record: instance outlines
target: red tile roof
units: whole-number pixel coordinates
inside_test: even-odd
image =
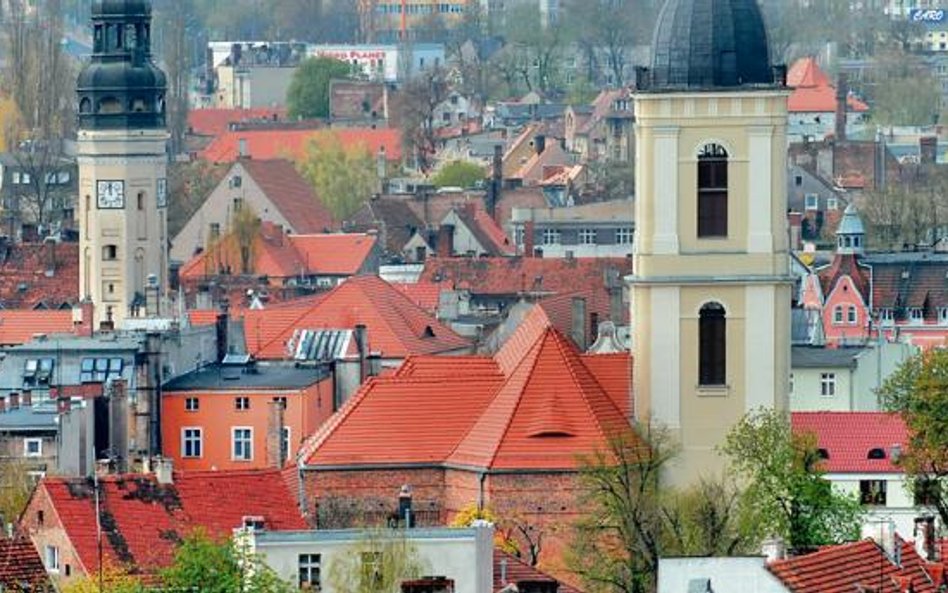
[[[262,108],[238,109],[216,108],[195,109],[188,111],[188,125],[190,133],[207,136],[217,136],[227,132],[232,124],[254,121],[280,119],[285,117],[287,111],[282,108],[276,108],[260,107]]]
[[[217,137],[200,154],[201,158],[214,162],[230,162],[236,160],[240,152],[240,140],[246,140],[248,155],[253,159],[270,159],[302,157],[305,153],[307,141],[315,135],[319,134],[320,130],[279,129],[281,130],[251,130],[229,131]],[[344,146],[362,146],[374,155],[384,148],[387,159],[391,161],[400,161],[402,156],[401,137],[399,130],[390,128],[339,128],[331,130]]]
[[[632,258],[546,258],[513,257],[509,258],[428,258],[419,281],[440,283],[444,289],[470,289],[473,294],[514,295],[525,293],[554,294],[571,293],[581,287],[605,291],[606,275],[613,276],[621,287],[621,278],[632,271]]]
[[[72,333],[74,329],[71,310],[0,310],[0,345],[15,345],[22,344],[38,334]]]
[[[430,282],[418,282],[416,283],[393,283],[392,286],[407,296],[414,303],[431,315],[436,315],[439,303],[441,287],[438,284]]]
[[[43,305],[50,309],[55,309],[65,303],[75,304],[79,297],[79,243],[36,243],[6,244],[0,248],[0,305],[7,309],[21,308],[26,309]]]
[[[787,74],[787,85],[794,89],[788,99],[788,111],[793,112],[827,113],[836,111],[836,87],[831,84],[830,80],[817,64],[814,57],[804,57],[796,61]],[[861,112],[869,111],[868,105],[850,94],[847,98],[847,106],[850,111]]]
[[[581,593],[576,589],[558,581],[552,577],[540,571],[512,555],[497,549],[493,553],[493,592],[498,593],[511,584],[526,583],[558,583],[557,593]]]
[[[39,556],[31,541],[23,537],[5,538],[0,536],[0,590],[19,591],[53,591],[49,577]]]
[[[833,546],[808,554],[774,562],[767,567],[792,593],[851,593],[859,591],[873,591],[877,593],[905,593],[911,585],[913,593],[936,593],[943,584],[943,570],[931,570],[937,566],[926,562],[920,557],[911,543],[897,540],[901,548],[901,565],[894,563],[884,550],[870,539],[857,542]],[[942,575],[939,582],[933,583],[933,576]]]
[[[297,329],[350,329],[359,324],[366,325],[370,350],[381,353],[383,358],[405,358],[412,354],[428,354],[457,352],[470,348],[470,343],[421,309],[402,293],[377,276],[365,275],[350,278],[326,294],[285,302],[259,310],[248,310],[245,314],[246,343],[249,352],[262,359],[279,359],[287,357],[286,346]]]
[[[879,412],[793,412],[792,417],[792,427],[795,432],[813,432],[817,437],[818,447],[826,450],[829,456],[824,463],[824,469],[830,473],[901,473],[902,469],[893,465],[891,457],[892,445],[899,445],[905,451],[908,441],[906,427],[898,415]],[[868,459],[869,450],[879,448],[886,456],[881,459]]]
[[[118,566],[132,566],[149,574],[171,563],[176,542],[196,528],[203,528],[211,537],[230,537],[233,529],[242,526],[244,516],[262,516],[269,530],[295,530],[307,527],[299,513],[296,500],[283,481],[278,470],[217,472],[175,472],[173,485],[159,485],[153,476],[130,475],[105,477],[101,482],[101,522],[105,531],[104,557]],[[48,494],[64,530],[86,569],[97,565],[97,536],[94,491],[91,480],[47,477],[40,484]]]
[[[850,254],[836,254],[831,264],[820,269],[818,273],[824,298],[829,296],[840,279],[844,276],[850,277],[864,302],[869,302],[870,268],[858,261],[857,256]]]
[[[269,199],[292,226],[293,231],[300,234],[313,233],[323,233],[336,228],[332,215],[319,199],[311,185],[300,175],[291,161],[279,157],[268,160],[244,159],[239,162]]]
[[[630,427],[626,415],[631,374],[628,357],[601,357],[590,367],[569,341],[552,327],[538,307],[493,358],[485,356],[409,358],[394,377],[372,379],[302,447],[301,457],[308,465],[325,466],[372,464],[427,463],[466,467],[514,469],[575,469],[578,455],[606,447],[610,435]],[[591,370],[594,366],[607,377],[602,383]]]

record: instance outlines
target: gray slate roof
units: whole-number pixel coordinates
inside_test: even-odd
[[[866,349],[859,347],[831,348],[799,346],[793,346],[791,352],[791,368],[855,368],[855,358]]]

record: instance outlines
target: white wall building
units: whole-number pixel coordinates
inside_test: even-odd
[[[659,562],[657,593],[725,592],[730,593],[784,593],[788,590],[766,567],[767,558],[762,556],[749,557],[689,557],[661,558]]]

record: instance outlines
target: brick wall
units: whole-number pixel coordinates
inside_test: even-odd
[[[47,545],[58,547],[60,569],[58,574],[50,574],[58,588],[78,578],[95,572],[96,566],[83,567],[56,513],[46,490],[41,485],[35,491],[26,509],[22,515],[19,526],[31,539],[45,565],[46,560],[45,553]]]

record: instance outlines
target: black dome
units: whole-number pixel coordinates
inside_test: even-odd
[[[94,0],[91,9],[92,20],[94,20],[100,17],[124,17],[135,16],[143,17],[151,15],[151,5],[149,0]]]
[[[77,91],[103,91],[107,90],[120,91],[153,90],[165,91],[166,83],[166,78],[163,72],[149,61],[140,66],[136,66],[127,62],[114,62],[110,63],[92,63],[85,67],[80,73],[77,80]]]
[[[774,84],[775,78],[770,62],[766,28],[756,0],[667,0],[659,15],[654,34],[652,48],[651,89],[695,89]]]

